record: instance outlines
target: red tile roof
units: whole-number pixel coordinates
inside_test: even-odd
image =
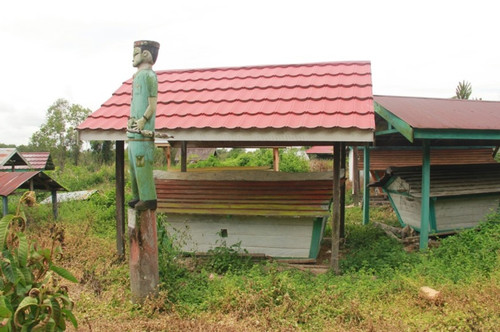
[[[326,154],[333,155],[333,146],[314,146],[306,150],[306,153],[309,154]]]
[[[383,96],[374,96],[374,101],[379,104],[414,128],[423,129],[456,129],[479,130],[500,130],[500,102],[492,101],[449,99]]]
[[[373,131],[375,126],[374,119],[370,62],[333,62],[301,65],[283,65],[184,70],[157,71],[158,81],[158,101],[156,119],[156,129],[222,128],[229,129],[271,128],[275,129],[288,128],[354,128]],[[128,79],[102,106],[79,125],[78,130],[125,130],[130,104],[132,79]]]
[[[26,162],[27,160],[27,164],[16,165],[14,170],[54,170],[55,168],[51,157],[49,152],[18,152]],[[0,166],[0,170],[7,170],[9,171],[13,168],[10,166]]]

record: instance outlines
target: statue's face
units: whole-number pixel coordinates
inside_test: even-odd
[[[142,63],[143,59],[142,52],[141,53],[141,48],[137,47],[135,47],[133,53],[133,67],[137,67]]]

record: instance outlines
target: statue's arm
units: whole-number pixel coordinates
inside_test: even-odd
[[[139,131],[140,130],[144,129],[144,127],[147,121],[151,120],[152,116],[155,114],[157,102],[157,97],[148,97],[148,105],[142,118],[138,119],[136,122],[136,127]]]

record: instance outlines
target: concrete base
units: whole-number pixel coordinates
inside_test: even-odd
[[[156,212],[151,210],[141,211],[137,211],[133,209],[128,209],[128,225],[130,244],[130,258],[129,262],[132,299],[133,303],[143,303],[148,296],[153,296],[157,295],[159,282],[158,257],[157,232],[156,225]]]

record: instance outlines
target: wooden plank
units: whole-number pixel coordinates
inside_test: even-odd
[[[212,214],[235,215],[256,215],[267,216],[265,215],[274,216],[300,216],[321,217],[330,215],[328,211],[306,211],[286,210],[288,211],[280,210],[259,209],[245,210],[239,210],[233,209],[229,210],[225,209],[212,209],[208,208],[204,209],[182,208],[163,208],[160,203],[157,210],[160,212],[172,213],[185,214]]]

